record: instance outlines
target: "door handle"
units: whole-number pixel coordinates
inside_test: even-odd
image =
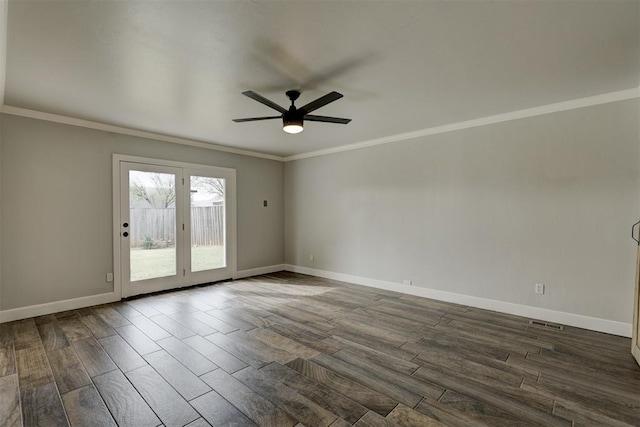
[[[634,235],[634,233],[636,226],[640,225],[640,221],[639,221],[632,225],[631,236],[633,240],[635,240],[640,246],[640,240],[635,238]],[[639,237],[640,239],[640,236]]]

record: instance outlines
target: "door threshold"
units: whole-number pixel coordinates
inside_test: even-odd
[[[146,297],[159,295],[181,291],[195,288],[200,287],[205,287],[218,284],[234,281],[230,278],[216,281],[197,284],[181,287],[163,290],[151,292],[149,293],[139,294],[127,297],[121,299],[121,301],[129,301],[138,299]]]

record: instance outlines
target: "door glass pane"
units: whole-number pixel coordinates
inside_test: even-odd
[[[190,183],[191,201],[190,205],[191,225],[191,272],[202,271],[226,267],[225,250],[225,179],[202,176],[191,176]]]
[[[148,172],[131,170],[129,174],[130,238],[130,281],[135,281],[176,275],[176,246],[175,174]]]

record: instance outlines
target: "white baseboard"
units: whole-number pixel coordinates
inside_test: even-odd
[[[108,303],[120,300],[120,298],[113,292],[102,294],[65,300],[42,304],[6,310],[0,311],[0,323],[23,319],[38,316],[55,313],[68,310],[72,310],[96,305]]]
[[[402,293],[490,310],[546,321],[627,337],[632,337],[632,324],[552,310],[495,300],[421,287],[409,286],[397,283],[299,266],[287,264],[274,265],[239,271],[234,275],[236,279],[272,273],[284,270],[304,274]],[[120,299],[114,292],[102,294],[0,311],[0,323],[22,319],[113,302]]]
[[[240,279],[248,277],[256,276],[264,274],[268,274],[284,270],[286,266],[283,264],[277,264],[279,265],[274,265],[256,268],[238,271],[237,271],[233,279]]]
[[[32,317],[55,313],[63,311],[72,310],[117,301],[121,299],[113,292],[108,293],[42,304],[0,311],[0,323],[24,319]],[[269,266],[239,271],[238,271],[234,278],[237,279],[243,278],[276,272],[284,270],[283,264]]]
[[[551,322],[626,337],[632,337],[632,324],[581,315],[489,299],[427,288],[413,286],[363,277],[293,265],[285,264],[284,269],[288,271],[382,289],[469,306]]]

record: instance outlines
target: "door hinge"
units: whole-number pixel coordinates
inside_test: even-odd
[[[182,227],[183,232],[185,229],[185,225],[183,222]]]
[[[185,181],[183,177],[182,179],[182,185],[186,184],[185,183]]]
[[[183,269],[183,276],[187,275],[186,274],[186,269]]]

